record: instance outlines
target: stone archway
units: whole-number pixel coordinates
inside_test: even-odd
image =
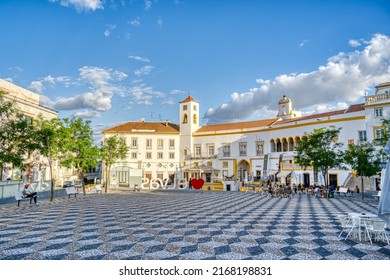
[[[237,165],[237,171],[236,169],[237,178],[239,181],[243,181],[246,179],[248,179],[248,177],[250,170],[250,166],[249,162],[245,160],[241,160]]]

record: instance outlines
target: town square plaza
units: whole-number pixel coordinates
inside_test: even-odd
[[[372,197],[364,199],[357,195],[353,196],[337,195],[333,198],[322,198],[304,194],[295,194],[289,198],[268,196],[262,193],[224,192],[197,190],[160,190],[136,192],[123,188],[118,188],[102,194],[90,193],[69,197],[65,195],[56,198],[51,202],[46,198],[38,198],[38,205],[23,201],[18,208],[16,201],[10,201],[0,204],[0,260],[7,260],[390,260],[390,246],[385,242],[373,240],[372,244],[363,237],[361,241],[352,237],[345,240],[346,232],[339,237],[342,227],[336,215],[352,212],[363,213],[377,213],[378,200]]]

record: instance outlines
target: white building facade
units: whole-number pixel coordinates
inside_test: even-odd
[[[384,83],[377,86],[374,96],[366,96],[365,103],[351,105],[346,109],[317,114],[302,116],[300,112],[294,110],[292,101],[284,95],[278,103],[278,113],[275,118],[244,122],[219,124],[203,126],[199,126],[199,117],[200,105],[193,97],[189,96],[179,103],[180,126],[171,134],[155,131],[148,131],[148,126],[157,123],[139,122],[137,128],[123,129],[120,133],[125,135],[130,149],[127,161],[130,166],[142,169],[145,177],[152,178],[166,178],[178,170],[182,178],[203,178],[208,184],[218,180],[223,180],[230,177],[242,181],[251,181],[261,180],[276,181],[282,184],[292,183],[305,185],[320,184],[327,182],[336,186],[346,186],[353,176],[353,170],[331,169],[327,178],[322,178],[321,173],[316,179],[311,168],[305,170],[294,162],[295,148],[306,133],[311,133],[314,129],[334,127],[341,128],[338,141],[343,143],[343,147],[347,148],[349,144],[356,144],[362,141],[373,141],[383,134],[382,120],[389,117],[390,101],[390,83]],[[118,132],[114,129],[110,129],[103,132],[105,137]],[[163,141],[163,146],[158,149],[158,141]],[[169,152],[174,152],[174,156],[169,156]],[[158,156],[159,150],[163,155]]]

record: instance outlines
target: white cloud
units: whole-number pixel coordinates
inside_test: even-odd
[[[144,84],[139,84],[134,86],[130,89],[130,93],[132,97],[132,101],[137,104],[140,105],[153,105],[152,99],[157,98],[161,98],[165,97],[165,94],[159,91],[154,90],[154,88],[150,86],[148,86]]]
[[[100,113],[96,111],[80,111],[73,113],[72,116],[78,118],[82,118],[87,119],[96,118],[100,117]]]
[[[144,0],[144,8],[147,12],[148,11],[151,9],[152,3],[150,0]]]
[[[357,47],[361,45],[361,42],[360,44],[359,40],[352,39],[350,40],[349,41],[349,45],[353,47]]]
[[[141,22],[139,17],[136,17],[138,18],[132,20],[129,22],[132,26],[139,27],[141,26]]]
[[[364,96],[365,91],[370,90],[374,85],[390,80],[390,37],[380,34],[376,34],[367,42],[362,41],[365,45],[364,49],[355,51],[348,53],[341,53],[329,58],[327,64],[319,67],[315,70],[309,73],[289,74],[283,74],[271,80],[257,79],[258,86],[243,93],[235,93],[231,94],[229,102],[221,105],[215,109],[210,109],[206,112],[205,117],[209,123],[227,122],[237,120],[244,120],[259,113],[265,108],[276,108],[276,105],[284,93],[291,99],[295,108],[303,111],[304,108],[316,105],[340,102],[344,102],[348,103],[357,102]]]
[[[106,30],[104,31],[104,35],[105,37],[109,37],[111,35],[111,31],[115,29],[116,27],[116,25],[114,24],[107,24],[106,26]]]
[[[127,78],[127,74],[116,70],[99,68],[98,67],[85,66],[79,69],[80,75],[77,83],[89,85],[89,91],[69,98],[59,98],[51,102],[52,107],[57,110],[73,110],[86,109],[100,112],[109,110],[111,107],[111,100],[114,94],[124,95],[125,90],[115,83]]]
[[[129,58],[137,61],[147,62],[151,62],[150,61],[148,58],[139,56],[129,56]]]
[[[169,92],[174,95],[183,94],[187,94],[187,92],[183,90],[178,89],[174,89]]]
[[[55,3],[60,1],[60,5],[67,7],[74,7],[78,12],[89,11],[94,11],[99,9],[103,9],[103,1],[99,0],[49,0],[49,2]]]
[[[171,98],[169,98],[165,100],[161,103],[161,106],[171,106],[176,104],[177,102]]]
[[[39,94],[41,94],[46,90],[47,86],[53,87],[57,84],[61,84],[66,87],[68,87],[72,84],[76,84],[75,83],[70,77],[66,76],[52,77],[50,74],[42,79],[37,81],[32,81],[28,88],[33,91]]]
[[[150,65],[146,65],[139,69],[135,70],[134,69],[134,74],[138,77],[144,75],[148,75],[154,68],[154,66]]]

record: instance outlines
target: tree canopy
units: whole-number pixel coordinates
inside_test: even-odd
[[[328,185],[327,178],[329,169],[337,167],[341,165],[343,156],[341,149],[342,143],[337,142],[341,128],[337,128],[332,125],[329,129],[321,128],[315,129],[310,133],[305,133],[298,145],[296,149],[297,153],[295,160],[296,163],[305,168],[312,167],[315,173],[321,172],[324,177],[326,186]]]

